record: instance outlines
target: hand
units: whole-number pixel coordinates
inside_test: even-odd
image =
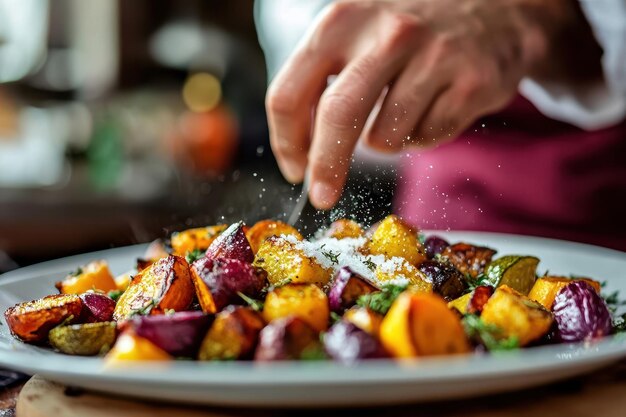
[[[306,165],[310,164],[311,185],[310,198],[315,207],[326,209],[335,204],[344,185],[356,142],[361,137],[372,147],[382,151],[395,152],[408,145],[426,146],[454,138],[479,117],[502,108],[515,94],[521,78],[538,70],[548,52],[551,33],[570,14],[562,12],[570,0],[365,0],[361,1],[339,1],[326,8],[269,87],[266,101],[272,146],[282,172],[293,183],[302,181]],[[370,129],[363,131],[365,122],[383,93],[388,88],[380,109]],[[327,88],[327,77],[338,73],[336,80]]]

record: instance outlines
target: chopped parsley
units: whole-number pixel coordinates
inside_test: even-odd
[[[342,320],[342,316],[337,313],[333,311],[331,311],[330,314],[330,319],[332,324]]]
[[[75,277],[80,275],[83,274],[84,271],[82,267],[78,267],[76,270],[69,273],[69,276]]]
[[[189,250],[185,256],[185,257],[188,263],[192,263],[197,260],[203,257],[205,253],[203,250],[197,248],[190,251]]]
[[[252,299],[254,298],[249,297],[241,292],[237,292],[237,293],[253,310],[258,312],[262,311],[264,306],[264,302],[260,300]]]
[[[339,253],[335,253],[329,250],[323,250],[325,244],[320,245],[320,253],[328,259],[334,264],[338,264],[339,260],[338,262]]]
[[[620,294],[618,290],[617,290],[607,294],[603,294],[601,295],[605,302],[611,314],[615,314],[619,308],[626,305],[626,300],[620,298]],[[602,288],[604,288],[607,282],[603,282],[601,285]]]
[[[484,285],[485,280],[487,279],[487,275],[484,274],[480,274],[475,278],[468,274],[465,274],[465,279],[468,285],[468,288],[466,292],[471,292],[475,290],[478,286]]]
[[[153,308],[157,306],[159,302],[159,300],[155,298],[153,298],[148,304],[141,308],[133,310],[129,313],[128,318],[130,318],[134,317],[138,315],[147,315],[151,312]]]
[[[468,337],[474,341],[483,344],[489,351],[508,350],[519,348],[519,340],[514,335],[506,338],[502,338],[502,330],[497,326],[483,322],[481,318],[472,314],[467,314],[462,320],[463,327]]]
[[[117,302],[121,295],[122,295],[124,291],[120,290],[113,290],[108,292],[107,296]]]
[[[421,245],[424,245],[426,240],[426,235],[423,233],[418,233],[418,239]]]
[[[626,333],[626,313],[623,314],[619,316],[618,316],[614,319],[612,324],[613,328],[613,333]]]
[[[306,348],[301,352],[300,359],[307,361],[315,361],[328,359],[328,357],[321,345],[315,344]]]
[[[372,261],[370,257],[366,257],[363,262],[370,271],[374,272],[376,268],[376,264]]]
[[[389,284],[382,286],[381,290],[373,293],[363,295],[358,298],[357,305],[362,307],[366,307],[383,315],[387,313],[393,303],[402,292],[406,290],[407,285],[402,285]]]

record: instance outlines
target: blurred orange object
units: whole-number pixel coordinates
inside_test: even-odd
[[[187,169],[195,174],[206,175],[219,175],[230,168],[238,146],[238,128],[236,120],[231,111],[225,105],[221,104],[206,112],[196,113],[189,111],[182,114],[179,119],[176,131],[168,137],[167,149],[177,164],[182,168]]]
[[[106,364],[115,364],[116,362],[132,360],[133,361],[168,360],[173,359],[170,355],[147,339],[139,336],[132,332],[123,332],[118,338],[115,344],[106,357]]]
[[[117,289],[116,283],[109,269],[107,262],[102,260],[93,261],[67,276],[63,281],[56,283],[57,290],[64,294],[81,294],[91,290],[101,291],[106,293]]]

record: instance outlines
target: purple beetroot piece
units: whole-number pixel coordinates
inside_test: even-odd
[[[343,267],[337,271],[330,290],[328,294],[329,300],[329,306],[332,312],[341,313],[354,305],[360,296],[376,291],[378,290],[358,274],[354,273],[349,267]]]
[[[426,238],[424,242],[424,249],[425,247],[427,257],[430,259],[434,258],[435,255],[440,254],[443,250],[449,246],[449,243],[444,239],[440,237],[435,235],[431,235]]]
[[[255,354],[255,360],[263,362],[271,361],[304,359],[313,354],[323,353],[321,344],[319,338],[319,333],[301,318],[294,316],[274,320],[262,329],[259,335],[259,339]]]
[[[610,334],[612,330],[612,322],[610,312],[605,302],[592,286],[582,280],[572,282],[558,292],[552,307],[557,329],[557,338],[563,342],[578,342],[596,339]]]
[[[324,336],[324,344],[325,350],[329,356],[338,361],[346,363],[350,363],[364,359],[386,358],[390,357],[381,344],[375,337],[349,322],[341,320],[333,325]]]
[[[419,264],[418,269],[426,275],[433,282],[433,291],[441,296],[447,301],[451,301],[463,295],[468,286],[467,282],[463,274],[451,264],[438,262],[433,260],[427,260]]]
[[[123,323],[122,328],[131,328],[139,336],[147,339],[171,355],[177,357],[195,357],[198,351],[200,345],[214,317],[197,311],[186,311],[184,312],[179,312],[169,315],[160,315],[138,316]]]
[[[206,251],[206,256],[212,259],[222,258],[235,259],[239,260],[243,262],[252,263],[254,259],[254,254],[244,232],[242,221],[231,225],[213,241]]]
[[[111,321],[116,304],[114,300],[104,294],[88,292],[80,295],[83,305],[79,321],[83,323],[91,323]]]

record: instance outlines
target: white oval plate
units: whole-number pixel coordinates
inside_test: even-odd
[[[345,366],[330,362],[303,362],[262,364],[227,362],[204,363],[177,361],[170,363],[130,363],[121,368],[104,367],[102,359],[66,356],[49,350],[23,344],[11,337],[4,322],[0,324],[0,365],[32,374],[36,373],[55,381],[99,391],[141,398],[213,405],[285,407],[353,406],[374,405],[456,398],[513,390],[554,381],[597,369],[626,356],[626,338],[620,336],[607,338],[591,345],[558,345],[490,355],[432,358],[400,363],[387,360],[366,362],[352,366]],[[497,248],[500,254],[532,254],[541,258],[540,271],[549,269],[551,273],[585,275],[608,282],[607,291],[620,290],[626,295],[626,253],[592,246],[548,239],[500,234],[468,232],[439,232],[451,241],[467,241]],[[18,302],[38,298],[54,292],[53,283],[77,267],[94,259],[107,259],[114,274],[121,273],[129,269],[145,249],[145,244],[76,256],[35,265],[0,276],[0,312]]]

